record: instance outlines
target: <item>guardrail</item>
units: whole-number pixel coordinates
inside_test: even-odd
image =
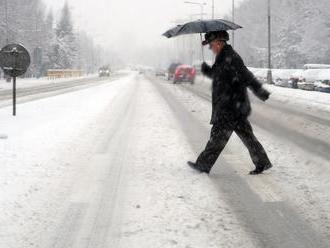
[[[82,70],[64,69],[51,69],[47,71],[47,75],[48,79],[53,80],[53,79],[64,78],[78,77],[82,77],[84,73]]]

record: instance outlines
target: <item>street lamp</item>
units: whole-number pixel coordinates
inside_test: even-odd
[[[7,0],[5,0],[5,17],[6,33],[6,44],[10,43],[9,42],[9,30],[8,15],[8,4]]]
[[[268,67],[267,78],[267,82],[270,84],[272,84],[272,72],[271,55],[271,0],[268,0]]]

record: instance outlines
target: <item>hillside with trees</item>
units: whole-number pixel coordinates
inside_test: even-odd
[[[9,43],[21,43],[28,49],[31,55],[32,62],[27,76],[35,76],[37,77],[45,75],[48,69],[81,69],[88,73],[94,72],[100,64],[100,47],[94,44],[93,39],[84,32],[75,30],[70,9],[67,2],[63,7],[57,20],[51,9],[47,9],[41,0],[0,0],[0,48]]]
[[[272,52],[273,66],[277,68],[301,68],[303,64],[310,63],[325,63],[330,64],[330,7],[329,0],[320,0],[316,1],[304,0],[293,0],[291,1],[283,0],[272,1]],[[263,0],[245,0],[236,10],[236,22],[244,26],[244,29],[237,31],[235,41],[236,49],[240,51],[249,66],[262,67],[267,67],[267,1]]]

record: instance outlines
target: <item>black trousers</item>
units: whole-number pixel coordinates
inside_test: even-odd
[[[213,166],[224,148],[233,132],[235,132],[242,141],[247,148],[250,154],[251,158],[253,162],[257,168],[261,168],[267,165],[270,165],[271,163],[263,147],[254,135],[252,127],[249,121],[245,118],[237,120],[221,122],[213,125],[211,132],[210,139],[207,144],[205,150],[201,153],[196,162],[197,164],[202,166],[205,168],[210,170]]]

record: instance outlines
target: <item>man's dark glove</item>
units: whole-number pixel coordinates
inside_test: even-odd
[[[256,93],[256,95],[260,100],[264,101],[268,100],[271,93],[265,89],[264,88],[260,88]]]
[[[207,74],[211,69],[211,67],[205,62],[203,62],[201,66],[201,71],[203,74]]]

